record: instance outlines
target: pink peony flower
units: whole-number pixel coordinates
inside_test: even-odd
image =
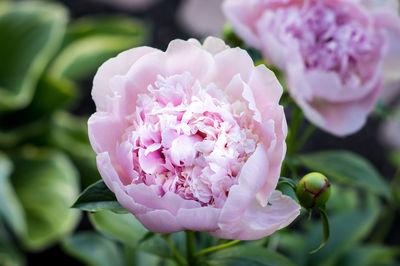
[[[326,131],[341,136],[353,133],[360,129],[376,102],[383,83],[383,73],[387,78],[394,79],[399,78],[400,68],[400,20],[397,12],[398,8],[397,0],[376,1],[370,0],[237,0],[225,0],[223,7],[225,14],[240,36],[250,45],[262,51],[265,58],[285,72],[287,76],[288,88],[292,96],[302,109],[309,120]]]
[[[116,195],[118,201],[138,219],[149,230],[159,233],[168,233],[186,230],[206,231],[217,237],[235,239],[258,239],[270,234],[292,222],[299,213],[299,205],[290,198],[275,190],[286,149],[285,140],[287,129],[283,108],[278,104],[282,89],[273,73],[264,66],[255,67],[247,52],[238,48],[230,49],[219,38],[208,38],[203,46],[196,40],[183,41],[177,40],[171,42],[166,52],[147,47],[136,48],[122,53],[102,65],[95,76],[92,94],[98,110],[88,121],[90,142],[97,154],[98,168],[106,184]]]

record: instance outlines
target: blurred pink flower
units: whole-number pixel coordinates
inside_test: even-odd
[[[223,7],[225,14],[239,35],[250,45],[261,50],[265,58],[286,73],[290,93],[310,121],[330,133],[341,136],[353,133],[362,127],[375,104],[383,85],[384,78],[394,80],[399,78],[400,68],[400,20],[397,12],[398,8],[397,0],[380,1],[366,0],[254,0],[225,0]]]
[[[186,0],[182,2],[177,15],[180,22],[181,26],[188,30],[188,31],[203,37],[211,35],[214,36],[221,36],[223,26],[225,22],[224,16],[220,7],[223,1],[224,0]]]
[[[147,47],[136,48],[122,53],[115,58],[109,60],[100,67],[95,77],[92,95],[98,110],[88,121],[90,142],[97,154],[98,168],[107,186],[116,194],[118,201],[138,219],[149,230],[159,233],[169,233],[184,230],[206,231],[212,235],[223,238],[240,239],[257,239],[268,235],[292,222],[299,213],[299,205],[288,197],[275,190],[286,149],[285,141],[287,128],[283,109],[278,103],[282,93],[282,89],[273,73],[264,66],[255,67],[249,55],[239,48],[229,49],[220,38],[208,38],[203,45],[192,39],[188,41],[176,40],[171,42],[166,52]]]

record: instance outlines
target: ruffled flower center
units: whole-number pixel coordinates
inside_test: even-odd
[[[136,111],[129,119],[131,126],[127,128],[121,147],[129,144],[133,167],[132,182],[136,184],[143,183],[151,187],[159,196],[163,196],[166,192],[173,192],[185,199],[198,201],[202,206],[210,205],[221,208],[227,197],[231,186],[238,183],[238,176],[242,167],[251,154],[255,151],[258,138],[253,132],[252,112],[248,110],[249,103],[237,101],[232,103],[225,94],[212,83],[203,88],[188,72],[182,74],[166,77],[158,76],[157,81],[148,87],[148,93],[138,95]]]
[[[304,64],[307,70],[317,69],[327,71],[332,71],[338,73],[344,83],[361,81],[369,79],[376,68],[376,59],[381,48],[380,38],[370,23],[360,11],[355,11],[353,7],[330,2],[331,1],[312,0],[310,1],[301,1],[296,5],[283,5],[272,11],[268,11],[265,15],[264,22],[270,25],[278,39],[287,46],[297,47],[300,51],[304,61]]]

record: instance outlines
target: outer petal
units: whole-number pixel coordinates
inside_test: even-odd
[[[308,71],[304,74],[308,83],[310,87],[313,92],[314,97],[324,100],[334,102],[346,102],[360,99],[371,93],[376,87],[376,83],[381,79],[381,73],[379,66],[366,84],[358,84],[353,87],[344,86],[339,77],[335,72],[329,72],[320,70],[316,70]]]
[[[239,183],[230,188],[229,195],[221,211],[221,215],[219,221],[220,228],[224,230],[227,226],[229,228],[238,222],[248,207],[254,199],[256,194],[262,187],[266,181],[269,169],[268,155],[263,144],[258,144],[258,145],[255,151],[250,157],[242,168],[238,178]]]
[[[96,112],[89,118],[88,123],[88,131],[90,143],[94,150],[97,154],[105,152],[108,152],[114,163],[116,160],[116,151],[117,145],[123,133],[124,128],[124,124],[117,115],[101,112]]]
[[[128,50],[121,53],[116,57],[110,59],[103,64],[98,70],[94,78],[93,85],[92,96],[95,103],[98,111],[105,111],[107,108],[107,103],[106,98],[113,96],[110,85],[111,78],[117,75],[122,75],[126,74],[132,65],[140,58],[144,55],[158,50],[153,48],[147,47],[140,47]]]
[[[185,229],[179,224],[175,216],[169,212],[165,210],[154,210],[146,213],[140,214],[135,215],[138,220],[142,223],[144,227],[153,232],[158,233],[164,234],[181,231]]]
[[[168,75],[181,74],[185,72],[190,72],[192,76],[197,78],[201,83],[205,82],[207,84],[211,79],[215,77],[216,71],[215,61],[212,54],[203,48],[186,41],[180,40],[173,40],[169,45],[165,53],[167,57],[167,63]]]
[[[281,168],[286,152],[286,144],[285,140],[287,135],[287,125],[284,113],[283,107],[276,104],[271,106],[264,116],[263,119],[264,123],[260,125],[259,131],[264,143],[269,143],[269,146],[266,147],[268,156],[269,167],[268,172],[268,177],[265,183],[257,194],[257,198],[262,206],[266,206],[268,202],[267,200],[275,189],[280,176]]]
[[[181,208],[178,212],[177,219],[181,226],[187,229],[197,231],[213,231],[218,229],[218,220],[221,210],[213,207],[200,207],[202,208],[190,209],[185,209]]]
[[[98,154],[96,159],[98,168],[101,175],[105,183],[111,191],[113,191],[115,194],[119,203],[126,209],[132,213],[137,214],[144,213],[150,211],[150,209],[142,205],[135,202],[132,197],[128,196],[124,189],[123,180],[124,180],[123,176],[119,173],[117,171],[112,164],[109,156],[107,152],[103,152],[105,153]]]
[[[256,5],[254,0],[228,0],[223,3],[222,9],[225,15],[232,25],[233,27],[246,42],[247,43],[255,48],[261,49],[261,44],[257,36],[254,28],[255,24],[262,12],[262,10]]]
[[[271,105],[278,104],[283,91],[282,87],[276,77],[274,73],[263,65],[260,65],[254,68],[248,81],[248,85],[251,89],[253,93],[257,108],[263,116],[265,115]]]
[[[380,83],[378,83],[372,93],[363,98],[356,101],[352,101],[340,103],[334,103],[316,100],[312,102],[307,102],[301,99],[297,99],[296,102],[300,105],[306,116],[309,120],[321,128],[337,136],[345,136],[356,132],[365,124],[367,116],[373,108],[379,95],[379,93],[382,87]]]
[[[115,194],[120,204],[125,208],[136,216],[146,228],[154,232],[161,233],[170,233],[185,230],[193,230],[206,231],[215,230],[219,227],[217,224],[220,210],[212,207],[200,207],[200,204],[194,201],[185,200],[177,195],[172,193],[168,193],[160,198],[155,193],[150,187],[143,184],[126,186],[121,181],[122,174],[117,172],[111,163],[109,155],[105,152],[97,155],[97,164],[101,175],[106,184]]]
[[[157,209],[166,210],[172,214],[176,215],[179,209],[183,208],[187,209],[198,208],[201,206],[198,202],[191,200],[186,200],[176,194],[171,192],[167,192],[163,197],[158,196],[156,192],[149,186],[143,184],[133,184],[126,187],[126,191],[129,196],[136,202],[150,209]]]
[[[225,44],[225,43],[222,39],[210,36],[206,38],[203,44],[203,49],[207,50],[209,52],[214,55],[230,48],[229,46]]]
[[[239,221],[228,228],[222,228],[213,232],[207,232],[215,237],[232,239],[249,240],[259,239],[272,234],[276,231],[289,225],[300,213],[300,206],[289,197],[283,195],[278,191],[274,191],[269,199],[270,206],[262,207],[255,199],[251,204]]]
[[[219,53],[215,55],[215,59],[217,67],[217,76],[213,81],[219,88],[223,88],[227,87],[235,75],[240,74],[241,78],[245,81],[247,81],[251,74],[252,70],[254,67],[253,61],[246,51],[239,48],[233,48],[231,49],[223,50]]]

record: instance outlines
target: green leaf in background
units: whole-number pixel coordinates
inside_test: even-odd
[[[325,247],[309,257],[310,260],[307,265],[318,265],[323,266],[336,265],[337,262],[344,253],[352,248],[352,246],[366,238],[371,231],[379,216],[379,212],[381,207],[377,198],[370,193],[367,197],[365,206],[360,207],[356,210],[346,213],[342,213],[335,215],[331,215],[329,220],[331,236]],[[308,241],[308,251],[317,246],[318,246],[322,237],[322,232],[321,223],[318,222],[309,227],[309,233],[303,237]]]
[[[21,144],[28,143],[37,138],[47,134],[45,133],[50,131],[49,126],[48,119],[44,118],[38,120],[31,123],[7,130],[0,130],[0,148],[4,148],[6,149],[14,147]]]
[[[43,75],[40,79],[37,85],[36,91],[30,104],[24,108],[11,113],[7,112],[2,115],[0,113],[0,118],[3,122],[0,128],[0,130],[23,126],[45,116],[50,116],[55,111],[63,108],[71,104],[75,100],[77,99],[77,89],[73,83],[67,80],[60,79],[56,79],[47,75]]]
[[[82,261],[87,265],[94,266],[124,266],[123,253],[115,243],[110,240],[105,238],[98,234],[94,232],[81,232],[67,238],[62,242],[62,246],[65,251],[72,256]]]
[[[98,211],[100,212],[90,213],[89,216],[91,222],[97,231],[109,238],[116,240],[127,246],[152,254],[156,255],[163,258],[172,259],[173,257],[172,253],[165,241],[161,236],[155,235],[149,238],[145,238],[148,232],[148,230],[131,214],[119,214],[109,211]],[[185,236],[184,232],[179,232],[171,235],[171,239],[181,254],[184,254],[185,250]]]
[[[22,266],[26,264],[25,262],[25,258],[24,257],[20,252],[14,245],[11,240],[6,233],[0,221],[0,265],[5,266]]]
[[[115,56],[120,52],[144,44],[147,37],[147,32],[143,24],[134,19],[126,17],[89,17],[74,21],[71,25],[67,37],[66,44],[58,56],[51,65],[51,73],[56,76],[77,80],[93,75],[99,66],[108,59]]]
[[[36,84],[43,72],[46,66],[60,46],[65,33],[67,18],[66,11],[59,5],[47,3],[46,4],[34,1],[23,2],[6,5],[6,8],[0,12],[0,103],[0,111],[22,108],[30,102],[35,90]]]
[[[79,220],[79,211],[70,209],[71,205],[76,198],[78,194],[79,189],[77,172],[72,164],[64,154],[58,151],[43,148],[25,147],[20,154],[13,156],[13,160],[15,165],[15,170],[11,177],[12,183],[19,199],[23,206],[25,213],[27,225],[27,233],[21,237],[23,242],[26,247],[32,250],[37,250],[45,248],[57,241],[62,237],[72,232]]]
[[[344,266],[366,266],[385,265],[388,263],[395,263],[397,258],[400,256],[400,247],[389,247],[381,245],[365,245],[363,246],[357,246],[350,249],[340,261],[339,265]]]
[[[329,199],[326,204],[326,208],[328,213],[336,213],[349,212],[355,210],[360,201],[358,193],[356,188],[352,187],[342,187],[338,185],[333,185],[335,186],[331,186],[331,195]]]
[[[374,167],[374,166],[360,156],[351,152],[345,151],[322,151],[324,152],[319,152],[302,155],[298,157],[302,164],[311,170],[323,173],[330,179],[346,185],[353,185],[371,192],[386,198],[390,198],[390,190],[388,185]]]
[[[89,216],[91,222],[95,228],[97,230],[104,235],[112,239],[119,241],[124,244],[134,247],[136,247],[137,243],[141,240],[148,231],[143,226],[133,215],[129,213],[125,214],[119,214],[109,211],[100,211],[95,213],[90,213]]]
[[[96,155],[89,142],[87,130],[87,118],[83,118],[74,116],[65,112],[56,112],[51,119],[51,124],[48,137],[46,137],[47,144],[58,148],[70,155],[73,161],[80,171],[81,180],[83,187],[87,187],[100,179],[99,173],[97,169],[96,160]]]
[[[125,213],[127,212],[118,202],[113,192],[109,190],[105,183],[101,179],[87,188],[81,193],[76,201],[72,207],[80,209],[86,211],[93,212],[105,210],[110,210],[114,212],[121,213]]]
[[[227,266],[286,266],[295,265],[291,260],[276,252],[260,247],[241,245],[243,246],[237,246],[216,252],[211,255],[207,261],[208,265],[222,266],[226,265]]]
[[[124,246],[125,248],[125,258],[127,266],[131,265],[135,265],[156,266],[175,266],[177,265],[170,260],[166,260],[154,255],[141,251],[141,249],[137,249],[126,246]]]
[[[3,220],[6,222],[7,226],[13,230],[16,235],[23,235],[26,231],[26,227],[24,213],[21,204],[18,199],[13,188],[10,183],[9,176],[12,170],[12,166],[11,162],[4,154],[0,153],[0,221]]]

